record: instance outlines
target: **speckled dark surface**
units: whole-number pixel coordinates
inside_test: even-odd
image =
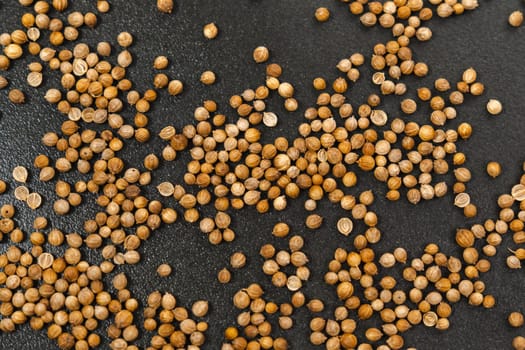
[[[310,0],[178,1],[172,15],[158,13],[153,0],[133,1],[114,0],[110,13],[99,16],[99,25],[93,30],[83,29],[80,40],[92,45],[99,41],[109,41],[116,46],[116,33],[127,30],[135,36],[135,44],[130,48],[135,60],[129,71],[130,77],[140,91],[152,86],[152,60],[156,55],[166,54],[171,60],[167,75],[185,82],[186,90],[180,97],[171,97],[163,90],[149,114],[151,134],[156,134],[164,125],[172,124],[179,128],[192,120],[193,109],[205,99],[214,99],[223,113],[234,116],[227,104],[229,96],[264,83],[264,65],[255,65],[251,58],[252,49],[260,44],[270,48],[272,62],[280,63],[284,70],[283,79],[294,83],[300,107],[297,113],[284,113],[280,99],[270,99],[267,106],[281,116],[278,127],[265,137],[286,134],[290,140],[302,119],[302,111],[316,101],[310,80],[319,75],[334,79],[337,73],[335,66],[340,59],[358,51],[369,57],[374,43],[390,39],[390,33],[380,28],[364,29],[341,2]],[[516,0],[482,1],[480,9],[459,18],[431,20],[434,37],[430,42],[412,44],[416,59],[428,62],[431,68],[429,78],[408,81],[411,92],[441,76],[455,82],[465,68],[473,66],[486,86],[486,93],[480,98],[468,97],[452,126],[466,120],[475,127],[469,142],[460,142],[459,148],[467,154],[467,164],[474,174],[468,190],[479,209],[476,219],[466,220],[459,209],[452,207],[453,195],[414,206],[404,201],[389,203],[384,199],[385,187],[359,171],[358,190],[373,189],[378,198],[371,208],[378,213],[383,239],[375,248],[379,254],[403,245],[412,257],[420,255],[426,243],[437,242],[447,254],[458,254],[453,238],[455,228],[497,217],[496,197],[518,181],[525,156],[525,126],[523,119],[525,84],[523,61],[525,54],[525,28],[511,29],[506,22],[508,14],[517,8],[524,10],[524,2]],[[232,243],[212,247],[197,227],[180,221],[157,231],[139,248],[144,260],[140,264],[117,269],[128,274],[132,293],[143,303],[148,293],[157,289],[175,294],[181,305],[190,306],[193,301],[204,298],[210,301],[211,311],[206,318],[210,325],[204,349],[219,349],[224,328],[235,323],[237,311],[232,308],[231,297],[236,290],[258,280],[266,288],[266,298],[280,302],[287,300],[289,292],[273,288],[261,269],[262,258],[257,254],[261,245],[270,241],[283,249],[287,243],[271,236],[271,227],[279,220],[293,223],[292,232],[304,236],[312,274],[302,291],[309,297],[324,299],[328,306],[323,315],[329,317],[337,300],[333,288],[324,284],[323,274],[336,246],[351,246],[351,239],[346,239],[335,231],[335,223],[344,211],[325,202],[320,203],[318,212],[326,218],[322,228],[314,233],[304,227],[303,195],[284,211],[258,215],[251,208],[232,214],[237,239]],[[13,201],[11,171],[14,166],[23,165],[32,170],[28,187],[42,193],[45,199],[43,207],[34,213],[18,203],[16,221],[25,232],[30,232],[32,220],[39,214],[48,217],[52,226],[67,232],[81,231],[82,219],[93,216],[97,209],[93,195],[83,195],[85,205],[60,219],[51,212],[54,184],[40,184],[32,167],[33,157],[42,152],[56,157],[57,153],[41,145],[40,138],[47,130],[58,130],[64,118],[43,100],[45,90],[60,83],[57,73],[46,74],[43,88],[33,89],[25,85],[26,65],[36,58],[25,56],[4,73],[13,86],[26,91],[27,103],[16,107],[7,101],[7,89],[0,91],[0,177],[9,183],[11,192],[0,196],[0,205]],[[463,300],[453,308],[450,331],[442,332],[419,325],[405,334],[405,344],[420,349],[510,349],[512,338],[525,331],[512,329],[506,324],[506,316],[513,310],[525,311],[525,282],[523,271],[509,271],[505,266],[506,250],[515,246],[508,235],[504,240],[490,272],[483,276],[488,292],[496,296],[497,304],[492,311],[470,306]],[[45,332],[34,332],[25,325],[12,334],[0,334],[0,349],[53,349],[55,344],[47,339]],[[308,340],[309,313],[302,309],[293,314],[295,325],[291,331],[275,331],[289,339],[290,349],[313,349]],[[142,159],[148,153],[161,151],[163,145],[157,137],[147,144],[128,143],[121,154],[129,166],[142,167]],[[234,273],[231,285],[221,285],[216,282],[216,271],[227,265],[230,253],[242,250],[248,257],[247,267]],[[0,33],[18,28],[24,9],[14,0],[0,3]],[[153,186],[165,180],[180,181],[186,155],[171,163],[163,163],[153,176]],[[346,95],[354,105],[364,102],[370,84],[363,81]],[[501,99],[505,109],[501,116],[489,117],[483,107],[490,97]],[[497,179],[489,179],[484,170],[487,160],[499,160],[504,173]],[[214,21],[221,31],[216,40],[208,41],[202,37],[202,25]],[[330,21],[321,25],[313,19],[313,11],[322,4],[333,12]],[[199,74],[208,68],[217,74],[219,82],[207,88],[198,82]],[[175,270],[169,278],[161,279],[154,272],[161,262],[169,262]],[[72,9],[95,11],[94,1],[70,1]],[[141,332],[140,347],[145,347],[153,334]],[[384,102],[397,114],[394,97]],[[85,258],[96,262],[99,253],[91,251]],[[422,122],[427,119],[425,110],[414,117]],[[78,174],[67,174],[64,179],[79,180]],[[9,243],[4,237],[0,250],[4,252]],[[363,223],[358,223],[353,232],[363,231]],[[128,111],[123,114],[130,121],[133,115]],[[156,195],[152,185],[146,192]],[[378,323],[376,317],[365,324]],[[400,273],[401,266],[391,273]]]

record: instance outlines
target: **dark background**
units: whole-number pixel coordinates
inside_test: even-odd
[[[280,99],[270,99],[266,106],[280,115],[279,125],[265,139],[284,134],[291,140],[305,108],[315,104],[316,94],[311,86],[313,77],[324,76],[330,81],[338,75],[335,66],[340,59],[359,51],[369,59],[373,45],[391,39],[390,31],[377,27],[366,30],[348,11],[346,4],[336,1],[276,0],[254,1],[178,1],[172,15],[158,13],[154,1],[114,1],[110,13],[100,15],[96,29],[83,29],[79,40],[94,47],[98,41],[110,41],[117,51],[116,34],[128,30],[136,38],[131,50],[135,61],[127,71],[139,92],[151,87],[154,71],[152,61],[156,55],[167,55],[171,62],[166,74],[185,83],[185,93],[173,98],[163,91],[149,113],[152,136],[169,123],[179,128],[192,121],[193,109],[208,98],[217,101],[220,112],[235,116],[227,104],[229,96],[265,83],[264,65],[256,65],[251,58],[253,48],[263,44],[271,50],[270,62],[280,63],[284,70],[282,79],[294,84],[300,107],[296,113],[284,113]],[[373,248],[379,254],[403,245],[408,250],[410,258],[420,256],[426,243],[436,242],[446,254],[459,254],[454,242],[454,229],[497,217],[496,197],[509,190],[520,178],[525,144],[523,117],[525,86],[523,59],[525,52],[525,27],[515,29],[508,26],[507,17],[515,9],[525,10],[522,0],[483,1],[479,9],[460,17],[444,20],[436,18],[429,22],[434,34],[431,42],[411,44],[417,59],[430,65],[429,78],[406,81],[411,95],[420,86],[430,86],[435,78],[444,77],[454,82],[460,79],[462,70],[472,66],[477,69],[479,79],[486,84],[485,94],[477,98],[467,98],[452,126],[466,120],[475,127],[471,139],[458,145],[467,156],[467,165],[473,173],[473,181],[466,186],[478,209],[478,217],[467,220],[453,204],[453,195],[414,206],[403,200],[391,204],[384,199],[385,186],[359,172],[358,191],[373,188],[377,199],[371,208],[378,214],[383,240]],[[143,303],[152,290],[168,291],[177,296],[180,305],[188,307],[197,299],[210,300],[206,349],[219,349],[224,328],[234,324],[238,312],[231,305],[232,293],[255,281],[265,286],[267,300],[283,302],[289,299],[289,291],[276,289],[261,271],[262,258],[257,253],[262,244],[272,242],[276,247],[287,248],[287,241],[271,237],[271,227],[280,220],[293,224],[291,233],[303,235],[312,275],[302,290],[309,298],[321,298],[328,306],[322,316],[330,317],[337,302],[333,287],[324,284],[323,275],[336,247],[351,247],[352,238],[345,238],[336,232],[335,223],[345,212],[323,201],[316,212],[326,217],[322,228],[314,232],[304,228],[304,193],[299,200],[290,201],[288,210],[259,215],[252,208],[232,215],[236,241],[212,247],[197,226],[180,221],[157,231],[140,248],[143,260],[140,264],[116,269],[127,273],[133,295]],[[18,202],[16,220],[24,232],[31,232],[32,220],[39,215],[47,216],[52,226],[68,232],[80,232],[83,220],[92,217],[98,209],[92,195],[83,195],[85,205],[58,219],[52,212],[54,183],[41,184],[31,164],[39,152],[58,157],[56,152],[41,145],[40,139],[44,132],[58,130],[64,117],[42,99],[47,88],[58,86],[60,77],[55,73],[45,74],[45,84],[37,90],[25,85],[28,63],[37,59],[26,55],[3,74],[10,80],[10,86],[24,89],[28,103],[16,107],[7,101],[8,88],[0,91],[0,177],[9,183],[10,191],[0,197],[0,205],[14,201],[11,171],[14,166],[23,165],[30,169],[29,187],[42,193],[45,200],[41,209],[35,212]],[[512,338],[525,332],[509,328],[505,319],[510,311],[524,311],[525,284],[522,271],[509,271],[504,264],[508,248],[515,248],[508,234],[493,260],[493,269],[482,277],[488,287],[486,292],[496,295],[497,305],[491,310],[469,306],[465,300],[454,306],[450,330],[443,332],[418,326],[404,334],[406,345],[424,349],[510,349]],[[44,332],[33,332],[26,324],[12,334],[0,334],[0,348],[5,349],[38,349],[55,347]],[[313,349],[308,340],[309,312],[304,308],[294,312],[295,327],[283,333],[275,324],[274,335],[283,334],[289,341],[291,349]],[[142,157],[151,152],[159,153],[165,145],[155,137],[147,144],[128,143],[120,155],[131,166],[142,168]],[[26,10],[15,1],[0,3],[0,33],[20,28],[20,17]],[[217,271],[228,265],[230,253],[241,250],[248,256],[248,266],[233,273],[232,284],[220,285],[216,280]],[[165,181],[180,182],[188,156],[184,155],[175,162],[162,164],[154,174],[152,185]],[[371,88],[365,68],[360,83],[346,95],[354,107],[364,102]],[[488,98],[499,98],[504,106],[504,114],[496,117],[489,117],[484,108]],[[489,160],[499,160],[504,171],[498,179],[489,179],[484,170]],[[202,37],[202,26],[210,22],[216,22],[221,32],[216,40],[208,41]],[[204,70],[213,70],[219,79],[215,85],[206,88],[197,81]],[[331,19],[322,25],[314,20],[313,13],[318,6],[327,6],[331,12]],[[96,12],[94,1],[70,1],[70,9]],[[156,267],[163,262],[170,263],[174,271],[170,277],[162,279],[155,274]],[[145,347],[153,334],[141,333],[140,347]],[[99,252],[88,252],[85,259],[97,261]],[[62,177],[72,182],[82,177],[72,173]],[[427,121],[428,113],[416,113],[416,120]],[[363,223],[357,223],[353,233],[364,232]],[[392,97],[384,102],[392,106],[399,101]],[[129,109],[123,114],[130,122],[133,114]],[[8,240],[4,238],[0,251],[7,250]],[[158,198],[153,186],[145,191]],[[141,312],[137,312],[138,326],[143,322]],[[387,272],[399,274],[402,266]],[[376,315],[367,325],[378,324]],[[173,201],[163,200],[165,204],[177,207]],[[395,106],[390,115],[400,113]],[[452,184],[452,176],[444,178]],[[208,207],[202,212],[212,214]]]

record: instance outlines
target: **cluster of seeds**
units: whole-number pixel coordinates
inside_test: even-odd
[[[378,25],[383,28],[392,30],[395,36],[404,35],[410,37],[414,36],[421,41],[427,41],[432,37],[432,33],[431,29],[420,25],[431,20],[436,15],[441,18],[447,18],[461,15],[469,11],[475,10],[479,5],[477,0],[431,0],[427,1],[421,0],[398,0],[381,2],[377,1],[347,0],[339,0],[348,4],[349,12],[359,17],[361,24],[366,27],[371,27]],[[326,15],[322,18],[328,18]]]
[[[267,318],[275,315],[279,315],[278,323],[281,329],[285,330],[290,329],[293,325],[293,321],[291,317],[294,307],[288,303],[284,303],[279,305],[270,301],[266,301],[263,297],[264,292],[261,286],[255,282],[246,288],[236,292],[233,297],[233,303],[236,308],[243,311],[237,316],[237,322],[238,326],[243,328],[243,335],[240,334],[238,329],[232,326],[227,328],[224,332],[224,336],[227,342],[222,345],[221,350],[230,350],[245,349],[249,350],[264,349],[284,350],[289,348],[286,338],[273,336],[272,325]],[[302,301],[304,304],[304,295]]]
[[[182,348],[195,350],[200,348],[205,342],[205,333],[208,328],[208,323],[205,321],[198,321],[194,319],[203,319],[208,312],[208,302],[203,300],[197,301],[192,305],[191,309],[192,319],[189,312],[185,307],[177,305],[177,300],[175,296],[169,293],[161,294],[158,290],[147,296],[147,306],[144,310],[144,329],[148,332],[156,331],[156,333],[151,339],[150,346],[146,349],[177,349]]]
[[[280,288],[285,287],[292,292],[300,290],[304,282],[310,278],[310,271],[307,266],[308,258],[306,254],[301,250],[304,245],[304,239],[299,235],[294,235],[288,239],[288,250],[282,249],[278,251],[272,244],[266,244],[260,248],[260,254],[265,260],[262,266],[263,273],[271,277],[271,281],[273,285]],[[284,223],[277,223],[273,229],[272,234],[282,238],[287,236],[290,229],[288,225]],[[284,270],[290,269],[286,266],[290,266],[294,271],[288,275]]]
[[[436,14],[444,18],[477,8],[477,0],[447,1],[431,0],[428,8],[423,0],[375,1],[347,0],[351,12],[367,27],[377,24],[391,30],[394,39],[374,46],[370,62],[373,74],[364,78],[365,54],[355,53],[337,63],[340,76],[330,82],[319,76],[311,82],[318,93],[315,103],[304,109],[304,119],[292,141],[285,137],[263,142],[264,130],[278,126],[279,116],[266,107],[271,95],[279,96],[287,112],[299,110],[294,85],[284,79],[281,65],[267,63],[265,83],[231,97],[228,103],[235,116],[224,115],[215,101],[207,100],[194,110],[194,122],[178,129],[169,124],[157,134],[166,144],[160,155],[148,153],[140,167],[127,166],[118,155],[127,142],[147,143],[151,137],[147,115],[162,88],[171,96],[182,94],[185,85],[162,72],[153,75],[152,88],[140,93],[126,75],[133,62],[131,33],[123,32],[116,37],[121,50],[116,54],[109,42],[99,42],[95,50],[80,42],[70,49],[59,49],[67,41],[77,41],[81,27],[93,28],[98,23],[95,13],[69,12],[66,22],[52,15],[67,10],[68,0],[39,1],[19,0],[34,10],[23,15],[21,21],[24,28],[0,35],[4,55],[0,55],[0,70],[8,69],[12,60],[21,59],[26,51],[39,60],[28,64],[27,85],[36,88],[42,84],[44,69],[60,72],[60,87],[48,89],[43,97],[67,118],[58,130],[44,134],[42,144],[56,149],[62,156],[54,160],[41,153],[33,159],[41,182],[55,181],[54,213],[64,216],[82,203],[82,193],[95,193],[101,210],[91,219],[85,220],[82,234],[49,229],[46,218],[36,218],[29,239],[33,248],[25,253],[15,244],[24,242],[24,232],[15,226],[13,205],[1,206],[0,237],[8,234],[12,243],[0,257],[0,331],[9,332],[27,321],[33,330],[47,329],[47,335],[63,349],[89,349],[101,345],[100,323],[110,320],[107,332],[112,350],[138,349],[133,343],[140,337],[134,314],[140,302],[132,297],[125,274],[117,274],[113,279],[116,298],[105,289],[103,278],[121,264],[136,264],[142,259],[137,249],[163,224],[174,224],[179,216],[178,211],[142,194],[143,188],[149,186],[160,163],[174,161],[180,152],[188,152],[191,158],[181,182],[171,179],[157,184],[158,193],[180,208],[184,221],[197,224],[213,245],[236,239],[229,210],[253,206],[260,213],[286,210],[289,201],[306,192],[305,211],[313,212],[324,198],[351,213],[330,226],[353,240],[353,247],[337,248],[323,280],[334,287],[341,304],[334,307],[333,318],[313,317],[310,321],[310,343],[329,349],[404,349],[403,333],[418,324],[448,330],[453,304],[465,298],[470,304],[493,308],[495,300],[478,276],[488,271],[505,234],[510,231],[517,246],[525,244],[525,174],[509,193],[498,197],[499,218],[456,230],[455,241],[463,250],[461,258],[447,255],[435,244],[428,244],[420,257],[410,259],[403,247],[377,256],[372,246],[381,239],[377,214],[369,209],[376,197],[372,191],[358,191],[358,176],[369,172],[387,187],[386,199],[396,201],[404,194],[410,203],[442,197],[452,188],[455,203],[469,219],[478,213],[465,188],[471,177],[464,153],[457,151],[457,142],[471,137],[472,125],[464,122],[453,128],[447,126],[468,94],[479,97],[486,90],[471,67],[454,83],[442,77],[414,91],[418,99],[408,98],[407,77],[424,78],[430,70],[426,63],[417,61],[410,45],[411,40],[428,41],[433,37],[431,29],[422,25]],[[272,235],[288,239],[288,248],[279,250],[271,243],[260,247],[264,271],[275,287],[286,287],[292,293],[288,304],[264,300],[262,287],[257,282],[233,294],[233,305],[241,311],[236,320],[244,335],[235,326],[225,329],[222,350],[289,349],[288,341],[278,333],[272,323],[287,331],[293,327],[293,310],[305,307],[314,315],[326,309],[323,300],[312,298],[308,301],[300,288],[311,277],[302,235],[288,237],[291,227],[282,221],[274,226]],[[195,301],[190,310],[179,306],[173,294],[154,292],[147,297],[143,328],[152,333],[149,349],[199,349],[204,343],[207,324],[208,301]],[[41,196],[22,185],[14,188],[14,196],[35,210],[42,204]],[[347,100],[358,81],[372,82],[376,89],[363,103]],[[524,248],[511,249],[506,261],[509,268],[518,269],[525,258]],[[382,326],[364,329],[364,340],[357,337],[358,320],[369,320],[378,314]],[[100,251],[103,261],[96,266],[82,259],[81,247]],[[268,62],[271,51],[260,45],[251,53],[255,64]],[[247,258],[240,250],[229,257],[232,270],[246,267]],[[314,231],[323,226],[323,216],[311,212],[304,225]],[[24,167],[15,167],[13,177],[16,183],[26,184],[30,172]],[[501,115],[504,106],[493,98],[485,105],[489,115]],[[156,0],[159,11],[171,14],[175,6],[173,0]],[[217,38],[219,29],[211,22],[202,28],[205,39]],[[14,87],[7,96],[15,104],[25,102],[25,93]],[[157,56],[152,65],[156,71],[166,70],[170,60],[165,56]],[[416,122],[414,116],[427,104],[431,111],[427,123]],[[217,79],[213,70],[200,74],[200,83],[211,86]],[[73,183],[58,178],[71,171],[88,178]],[[485,171],[495,178],[502,172],[498,162],[489,162]],[[524,316],[517,312],[508,316],[510,326],[521,327]],[[55,256],[44,250],[45,243],[53,247],[67,246],[62,256]],[[318,8],[314,16],[322,23],[331,18],[327,8]],[[509,25],[520,26],[524,16],[518,11],[509,16]],[[389,111],[380,107],[385,100],[394,98],[400,109]],[[226,267],[217,276],[219,283],[229,283],[232,274]],[[156,272],[162,277],[170,276],[172,267],[162,263]],[[365,232],[350,236],[358,219],[366,225]],[[99,13],[109,11],[108,1],[96,0]],[[200,208],[212,205],[216,214],[204,217]],[[525,349],[523,336],[513,340],[514,349]],[[438,180],[453,169],[454,184]],[[402,281],[388,275],[389,269],[401,269]],[[0,89],[8,87],[8,80],[0,75]],[[51,32],[44,48],[42,30]],[[0,180],[0,195],[7,190],[7,184]],[[133,119],[123,114],[132,109]]]

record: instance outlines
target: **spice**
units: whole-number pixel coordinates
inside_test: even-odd
[[[207,85],[211,85],[215,83],[216,77],[214,72],[210,71],[206,71],[201,74],[200,80],[203,84]]]
[[[324,22],[328,21],[329,17],[330,17],[330,13],[328,9],[324,7],[320,7],[316,9],[315,13],[315,17],[318,22]]]
[[[8,97],[11,102],[15,104],[23,104],[25,101],[25,96],[23,92],[21,90],[17,89],[13,89],[9,91]]]
[[[172,269],[170,265],[168,264],[162,264],[158,266],[157,270],[157,274],[161,277],[168,277],[170,274],[171,276]]]
[[[173,9],[174,5],[174,1],[172,0],[157,0],[157,7],[160,12],[167,13],[171,13]]]
[[[39,193],[31,193],[27,196],[26,201],[28,207],[34,210],[40,207],[41,203],[42,203],[42,199]]]
[[[26,182],[28,178],[28,172],[26,168],[22,166],[18,166],[14,168],[12,174],[14,180],[21,183],[26,183]]]
[[[233,254],[232,254],[230,258],[230,264],[232,267],[233,268],[238,269],[243,268],[246,264],[246,256],[241,252],[237,252]]]
[[[487,163],[486,170],[488,175],[494,178],[498,177],[501,173],[501,167],[500,163],[494,161],[490,161],[492,162]]]
[[[524,317],[522,313],[518,312],[513,312],[509,314],[508,318],[508,322],[510,326],[517,328],[522,327],[524,323]]]
[[[353,228],[353,223],[350,218],[348,218],[344,217],[344,218],[339,219],[337,223],[337,228],[339,232],[340,233],[346,236],[347,236],[352,232]]]
[[[524,18],[523,12],[516,10],[511,13],[508,18],[508,23],[513,27],[519,27],[523,24]]]
[[[215,23],[207,23],[203,28],[203,33],[204,37],[211,40],[211,39],[215,39],[217,36],[219,31],[218,28]]]
[[[266,62],[269,58],[269,50],[264,46],[260,46],[256,48],[255,48],[253,52],[253,58],[256,63],[261,63]]]
[[[486,108],[488,112],[492,115],[497,115],[501,113],[503,108],[503,107],[500,101],[495,99],[490,99],[487,103]]]

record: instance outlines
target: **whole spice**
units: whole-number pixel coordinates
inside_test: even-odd
[[[519,27],[523,24],[524,18],[523,12],[516,10],[511,13],[508,18],[508,23],[513,27]]]
[[[167,13],[171,13],[173,10],[174,5],[174,1],[172,0],[157,0],[157,7],[160,12]]]
[[[18,166],[14,168],[12,174],[14,180],[21,183],[26,183],[26,182],[28,178],[28,172],[26,168],[22,166]]]
[[[500,163],[494,161],[490,161],[492,162],[487,163],[486,170],[488,175],[494,178],[498,177],[501,173],[501,167]]]
[[[8,97],[11,102],[15,104],[23,104],[25,101],[25,96],[23,92],[21,90],[17,89],[13,89],[9,91]]]
[[[508,322],[510,326],[517,328],[523,326],[524,322],[524,317],[522,313],[518,312],[513,312],[509,314],[508,318]]]
[[[216,38],[219,32],[218,28],[215,23],[207,23],[203,28],[203,33],[204,37],[211,40]]]
[[[157,274],[161,277],[167,277],[172,274],[172,269],[170,265],[166,264],[162,264],[158,266],[157,270]]]
[[[337,223],[337,228],[339,232],[340,233],[346,236],[347,236],[352,232],[353,228],[353,223],[350,218],[348,218],[344,217],[344,218],[339,219]]]
[[[497,115],[501,113],[503,109],[503,107],[500,101],[495,99],[490,99],[487,103],[486,108],[488,112],[492,115]]]
[[[253,58],[256,63],[261,63],[266,62],[269,58],[269,49],[264,46],[260,46],[256,48],[255,48],[253,52]]]
[[[320,7],[316,9],[315,13],[315,17],[318,22],[324,22],[328,21],[329,17],[330,17],[330,13],[328,9],[324,7]]]

